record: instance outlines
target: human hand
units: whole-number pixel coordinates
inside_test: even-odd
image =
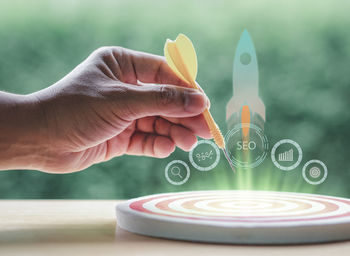
[[[196,135],[205,138],[211,138],[209,130],[201,113],[209,106],[209,101],[202,91],[187,88],[187,84],[176,76],[167,65],[163,57],[116,47],[104,47],[97,50],[65,77],[53,85],[41,91],[32,94],[42,114],[44,129],[40,129],[39,149],[35,150],[42,160],[32,166],[42,171],[60,173],[78,171],[84,169],[93,164],[104,161],[124,154],[149,156],[163,158],[174,152],[175,146],[187,151],[191,149],[197,140]]]

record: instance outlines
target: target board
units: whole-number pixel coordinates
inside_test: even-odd
[[[311,194],[264,191],[233,191],[201,191],[159,194],[132,199],[117,205],[117,222],[119,227],[134,233],[156,237],[205,242],[248,244],[284,244],[324,242],[345,240],[350,239],[350,199]]]

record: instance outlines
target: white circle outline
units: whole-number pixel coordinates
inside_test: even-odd
[[[256,161],[247,165],[246,163],[239,160],[233,157],[231,160],[231,156],[229,153],[229,157],[233,165],[236,167],[244,169],[253,168],[257,167],[259,165],[265,160],[269,146],[268,140],[262,129],[257,126],[253,124],[245,123],[241,123],[234,126],[233,129],[229,130],[225,136],[225,141],[227,146],[230,138],[231,137],[241,129],[245,127],[248,127],[254,129],[256,133],[259,137],[261,141],[263,149],[262,153],[257,159],[256,157]],[[229,152],[228,148],[225,149]]]
[[[288,139],[283,139],[279,141],[273,146],[273,147],[271,151],[271,158],[274,165],[278,168],[285,171],[289,171],[294,169],[297,167],[298,167],[302,160],[302,150],[299,144],[296,142],[292,140]],[[299,156],[298,155],[298,160],[292,165],[287,167],[285,166],[280,165],[277,161],[275,157],[275,154],[278,147],[282,144],[286,144],[286,143],[294,145],[297,148]]]
[[[199,141],[198,141],[194,148],[190,151],[189,155],[189,159],[191,163],[197,170],[202,171],[209,171],[216,167],[219,162],[220,158],[220,153],[219,149],[215,143],[209,140],[201,140]],[[209,166],[205,167],[200,166],[197,164],[195,162],[193,158],[193,153],[197,146],[201,144],[207,144],[213,147],[216,153],[216,158],[214,162]]]
[[[180,160],[174,160],[170,162],[169,162],[166,167],[165,170],[165,175],[166,179],[170,184],[177,185],[181,185],[185,183],[186,183],[190,176],[190,171],[189,167],[184,161]],[[176,163],[182,164],[186,169],[186,173],[187,171],[186,177],[181,181],[177,182],[170,179],[168,172],[171,165],[175,164]]]
[[[328,173],[328,170],[326,166],[323,162],[319,160],[314,159],[309,161],[303,166],[302,173],[302,175],[305,181],[312,185],[317,185],[323,183],[327,177]],[[311,181],[307,178],[306,174],[306,170],[307,166],[311,164],[312,163],[317,163],[321,165],[324,170],[324,174],[322,178],[318,181]]]

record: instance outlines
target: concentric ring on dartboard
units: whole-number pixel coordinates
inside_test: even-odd
[[[348,199],[319,195],[283,192],[261,191],[199,191],[195,192],[189,192],[162,194],[138,198],[127,202],[118,207],[121,218],[121,226],[130,231],[143,234],[158,236],[151,230],[156,229],[160,236],[181,239],[189,239],[185,229],[195,233],[190,238],[200,241],[233,242],[241,241],[248,244],[252,241],[260,243],[257,237],[251,237],[245,242],[240,239],[246,231],[250,234],[252,228],[272,232],[278,241],[282,240],[288,244],[287,237],[292,236],[291,242],[300,241],[300,233],[304,232],[301,236],[308,241],[312,241],[315,232],[311,229],[326,226],[337,234],[337,238],[345,236],[350,239],[350,200]],[[333,240],[325,235],[321,237],[317,233],[318,241],[326,241]],[[211,234],[210,228],[214,228],[221,240]],[[234,234],[231,238],[220,236],[221,232],[226,232],[227,236]],[[136,225],[142,220],[146,223],[152,223],[152,227],[145,224]],[[175,229],[175,231],[164,231],[164,227]],[[340,223],[348,228],[345,234],[343,226],[339,227]],[[281,234],[281,229],[289,234]],[[266,238],[260,237],[261,241],[266,241]],[[196,233],[192,228],[200,230]],[[262,237],[264,232],[260,231]],[[305,238],[306,233],[309,237]],[[147,230],[144,225],[148,226]],[[208,234],[202,232],[210,232]]]
[[[310,201],[292,197],[286,197],[282,200],[277,197],[263,197],[263,200],[268,199],[273,202],[283,204],[284,206],[280,208],[274,208],[274,211],[270,212],[266,209],[256,210],[249,215],[248,213],[239,209],[229,211],[222,209],[212,209],[205,207],[196,207],[198,203],[203,205],[208,202],[216,202],[224,198],[219,198],[215,195],[210,196],[206,195],[201,196],[183,197],[171,197],[159,198],[146,202],[144,202],[142,207],[146,210],[158,215],[178,217],[186,218],[187,217],[192,219],[194,218],[218,221],[246,221],[247,218],[251,222],[260,222],[263,217],[265,221],[273,222],[276,221],[282,221],[286,218],[291,221],[294,220],[304,219],[312,213],[315,218],[315,213],[323,214],[324,212],[325,205],[331,210],[336,210],[338,206],[331,204],[325,200],[321,203],[317,200]],[[234,200],[247,200],[247,198],[241,195],[236,199],[235,195],[231,195],[231,201]],[[336,211],[334,212],[328,212],[329,215],[342,214],[342,211]],[[255,197],[254,200],[261,200],[261,197]],[[130,206],[135,208],[136,203]]]

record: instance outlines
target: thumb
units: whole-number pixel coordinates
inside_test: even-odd
[[[135,119],[147,116],[151,116],[160,115],[170,117],[189,117],[198,115],[204,111],[209,105],[209,100],[201,90],[171,85],[147,84],[142,85],[138,86],[127,85],[127,90],[124,95],[123,102],[124,103],[122,107],[126,111],[122,111],[128,116],[125,116],[126,119]]]

